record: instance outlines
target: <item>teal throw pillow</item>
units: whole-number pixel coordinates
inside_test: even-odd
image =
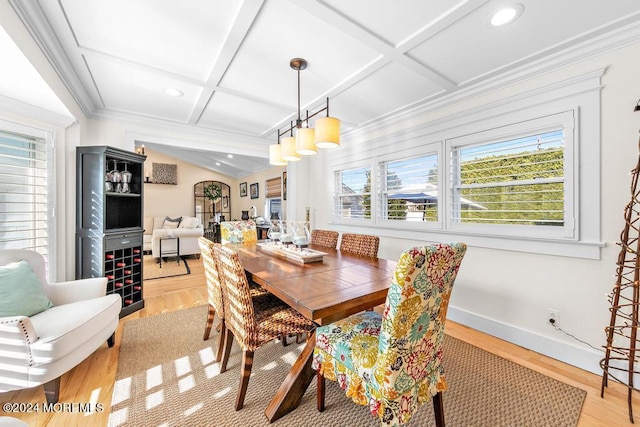
[[[54,306],[48,298],[40,282],[26,260],[21,260],[0,267],[0,317],[17,316],[32,316]]]

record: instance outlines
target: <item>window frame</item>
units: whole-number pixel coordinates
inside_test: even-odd
[[[435,154],[437,159],[438,192],[439,198],[444,190],[442,186],[443,182],[443,140],[438,140],[423,144],[419,147],[414,148],[376,157],[374,162],[377,175],[376,184],[380,185],[379,176],[384,164],[399,161]],[[443,227],[443,220],[445,212],[443,204],[439,199],[437,213],[438,217],[437,221],[406,221],[390,220],[382,217],[385,201],[384,192],[376,187],[375,203],[376,207],[376,224],[386,228],[409,230],[414,230],[418,229],[427,231],[432,230],[441,230]]]
[[[446,221],[445,229],[466,234],[474,234],[494,236],[565,240],[575,241],[579,240],[578,231],[575,226],[578,213],[575,208],[577,196],[575,189],[578,181],[577,167],[575,161],[578,148],[574,133],[575,123],[574,111],[570,110],[503,126],[487,129],[462,136],[445,140],[445,149],[446,163],[451,169],[450,173],[446,170],[446,188],[449,193],[449,199],[446,204]],[[564,165],[564,223],[563,227],[539,225],[534,226],[513,224],[485,224],[469,222],[459,222],[454,219],[455,210],[460,208],[454,204],[457,199],[456,191],[459,187],[455,181],[453,169],[457,163],[455,151],[459,148],[501,142],[554,130],[562,130],[564,143]]]
[[[46,177],[46,209],[47,227],[46,243],[41,250],[34,249],[45,257],[47,268],[47,277],[51,282],[56,276],[56,229],[56,191],[57,185],[55,163],[55,137],[52,131],[21,124],[0,119],[0,131],[21,136],[28,138],[41,139],[44,141],[44,145]],[[33,249],[30,247],[20,246],[20,249]]]
[[[370,225],[374,224],[377,213],[377,207],[375,201],[376,194],[371,190],[378,187],[374,185],[374,184],[377,179],[377,172],[371,159],[368,160],[350,163],[341,167],[337,167],[332,170],[332,206],[331,216],[341,222],[342,222],[354,225]],[[371,213],[370,218],[344,217],[338,216],[337,212],[340,205],[338,201],[340,197],[344,197],[341,192],[339,195],[336,191],[338,183],[338,174],[348,170],[364,169],[368,168],[370,173],[370,205]]]
[[[602,240],[602,220],[601,155],[602,151],[601,130],[601,102],[602,78],[606,71],[605,67],[581,74],[568,76],[565,80],[555,81],[551,84],[521,85],[505,88],[484,98],[475,98],[471,104],[457,104],[458,97],[440,102],[437,107],[454,106],[447,111],[428,105],[402,117],[402,123],[390,127],[388,119],[366,130],[360,129],[349,134],[339,152],[334,152],[328,160],[326,174],[336,165],[346,169],[360,160],[373,162],[378,158],[400,150],[423,146],[426,141],[445,140],[566,112],[573,112],[574,121],[573,136],[573,184],[574,238],[561,238],[514,236],[492,234],[489,226],[482,232],[463,229],[452,230],[444,226],[441,230],[403,229],[374,223],[361,227],[333,216],[331,211],[327,211],[327,223],[344,232],[372,232],[381,237],[411,242],[463,241],[471,247],[597,260],[601,258],[601,250],[606,244]],[[331,205],[333,194],[327,194],[327,204]]]

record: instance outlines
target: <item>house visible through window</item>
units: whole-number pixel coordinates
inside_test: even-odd
[[[575,190],[577,170],[575,164],[574,116],[572,110],[506,125],[466,133],[459,137],[436,139],[392,152],[383,153],[369,160],[366,166],[350,165],[334,171],[334,218],[338,220],[367,219],[372,225],[390,229],[441,232],[453,231],[486,236],[513,236],[530,238],[573,239],[578,238],[575,226]]]
[[[371,171],[370,167],[362,167],[352,169],[337,171],[335,174],[335,185],[336,191],[334,215],[341,218],[368,219],[372,218],[371,189]]]
[[[391,161],[380,162],[379,184],[381,195],[380,212],[379,217],[383,220],[428,221],[438,221],[438,201],[440,197],[438,187],[438,157],[436,153],[415,157]]]
[[[51,152],[46,133],[21,126],[0,122],[0,138],[0,249],[31,249],[48,256],[50,247],[54,221],[51,221],[50,210],[50,189],[54,180],[49,178],[51,163],[49,159]],[[7,128],[16,128],[17,132],[8,131]]]

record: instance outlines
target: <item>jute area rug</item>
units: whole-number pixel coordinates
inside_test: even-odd
[[[284,348],[278,341],[256,350],[252,373],[243,409],[236,413],[234,406],[240,375],[240,350],[235,342],[226,373],[219,374],[219,364],[213,362],[215,349],[216,334],[206,341],[202,339],[206,317],[206,305],[125,322],[108,426],[269,426],[263,411],[303,347],[294,343]],[[449,388],[443,395],[447,427],[466,426],[508,427],[576,426],[586,392],[506,360],[459,340],[446,336],[444,359]],[[304,396],[301,405],[291,413],[274,422],[272,426],[333,426],[337,427],[380,426],[380,422],[370,415],[367,408],[353,403],[333,381],[326,381],[326,410],[322,413],[316,411],[315,379]],[[409,426],[435,426],[432,404],[424,404],[412,418]]]
[[[148,280],[164,278],[191,274],[190,273],[190,269],[186,257],[181,257],[178,263],[176,257],[168,257],[165,262],[164,259],[161,267],[155,258],[150,255],[145,255],[143,258],[143,279]]]

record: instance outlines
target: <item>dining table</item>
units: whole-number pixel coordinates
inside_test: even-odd
[[[319,325],[327,324],[364,310],[368,310],[385,302],[388,289],[396,266],[396,262],[381,258],[361,256],[326,247],[311,244],[306,248],[296,249],[265,240],[239,243],[229,243],[225,245],[236,250],[248,278],[273,294],[304,316]],[[304,394],[316,373],[311,366],[315,342],[315,334],[310,332],[304,347],[283,382],[265,410],[265,415],[271,423],[297,408]],[[316,256],[305,258],[310,252]]]

